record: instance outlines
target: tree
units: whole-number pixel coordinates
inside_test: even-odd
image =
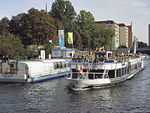
[[[91,39],[92,37],[92,43],[91,41],[92,47],[93,49],[100,48],[100,47],[104,47],[106,49],[111,49],[112,45],[112,38],[113,38],[115,34],[114,35],[114,30],[113,29],[108,27],[104,25],[93,23],[92,35]]]
[[[32,44],[33,43],[33,39],[30,37],[32,37],[31,34],[31,29],[32,31],[31,27],[31,23],[29,17],[29,15],[24,13],[20,13],[22,14],[18,14],[17,16],[13,16],[9,23],[10,31],[12,33],[20,37],[22,41],[25,46],[28,45]]]
[[[102,36],[104,30],[102,25],[97,24],[93,23],[94,25],[92,31],[92,38],[91,36],[92,40],[91,43],[92,47],[90,47],[94,50],[97,48],[99,48],[103,46],[104,44],[103,45],[104,41],[102,40],[104,40]]]
[[[12,57],[19,56],[21,55],[24,49],[23,48],[23,44],[21,42],[20,38],[14,35],[9,33],[5,33],[4,35],[0,36],[0,51],[1,51],[3,55],[8,55]]]
[[[52,5],[52,6],[51,10],[50,15],[53,15],[51,16],[60,20],[64,23],[68,21],[69,20],[73,20],[75,18],[76,14],[76,13],[73,6],[72,5],[70,1],[58,0],[56,0]]]
[[[23,13],[21,14],[16,15],[18,16],[13,17],[10,23],[11,32],[21,37],[22,39],[23,44],[28,45],[34,44],[35,45],[42,45],[49,42],[47,41],[49,40],[53,40],[54,43],[58,43],[57,30],[59,28],[56,28],[61,26],[61,25],[56,19],[56,21],[46,12],[42,10],[43,11],[38,11],[37,9],[31,8],[32,9],[28,10],[28,14]],[[60,24],[58,25],[54,25],[58,23]]]
[[[113,29],[108,27],[105,27],[105,31],[104,40],[105,41],[104,46],[105,48],[110,50],[112,47],[112,39],[115,34]]]
[[[39,11],[36,9],[33,8],[28,11],[28,12],[30,20],[31,26],[31,38],[33,38],[34,42],[34,44],[39,45],[43,44],[47,42],[48,42],[49,39],[51,39],[55,42],[57,42],[57,29],[54,24],[55,21],[53,21],[55,20],[44,11]]]
[[[86,48],[90,49],[91,48],[91,44],[92,38],[91,40],[93,26],[94,20],[95,22],[93,15],[89,12],[84,11],[86,10],[81,10],[79,14],[78,14],[76,18],[76,22],[78,25],[79,26],[80,26],[79,32],[82,38],[82,40],[84,48]]]
[[[142,42],[138,41],[138,48],[143,48],[147,47],[147,43],[145,43],[141,41]]]
[[[56,19],[60,20],[63,24],[64,28],[63,28],[65,31],[65,38],[66,36],[65,41],[65,45],[66,47],[70,47],[72,46],[68,45],[67,38],[67,32],[72,32],[74,33],[74,37],[79,37],[75,35],[79,33],[75,33],[76,31],[76,23],[74,21],[76,14],[76,13],[73,6],[72,5],[70,1],[60,0],[56,0],[52,5],[52,6],[51,10],[50,15]]]
[[[7,32],[9,32],[9,19],[6,17],[5,17],[1,19],[0,22],[0,35],[2,35]]]
[[[117,48],[127,48],[126,45],[121,45]]]

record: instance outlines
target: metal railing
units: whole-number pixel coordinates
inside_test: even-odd
[[[108,72],[104,71],[103,73],[95,72],[72,72],[72,73],[69,78],[76,79],[95,79],[108,78]]]

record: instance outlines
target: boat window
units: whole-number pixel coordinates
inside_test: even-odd
[[[126,74],[125,73],[125,68],[122,68],[122,75]]]
[[[105,70],[98,69],[96,70],[90,70],[90,72],[94,72],[103,73],[104,71]]]
[[[121,69],[117,69],[116,72],[116,77],[122,76],[121,75]]]
[[[115,78],[115,70],[109,70],[108,74],[109,78]]]
[[[62,68],[64,68],[64,62],[62,62]]]
[[[62,62],[59,62],[59,68],[62,68]]]
[[[14,64],[10,64],[10,68],[14,68]]]
[[[63,62],[63,68],[66,68],[66,62]]]
[[[11,73],[10,74],[18,73],[16,72],[18,71],[17,64],[13,62],[14,63],[10,63],[9,66],[9,71],[7,71]]]
[[[73,79],[77,79],[78,77],[77,73],[72,73],[72,77]]]
[[[97,79],[102,78],[102,74],[95,74],[95,79]]]
[[[128,68],[128,73],[132,72],[131,71],[131,65],[129,65]]]
[[[57,63],[54,63],[54,69],[57,69]]]
[[[124,74],[126,74],[126,66],[124,69]]]
[[[90,79],[94,79],[94,74],[89,74],[88,77]]]
[[[141,67],[141,61],[139,64],[139,67]]]
[[[127,65],[126,70],[126,74],[130,73],[129,72],[129,69]]]

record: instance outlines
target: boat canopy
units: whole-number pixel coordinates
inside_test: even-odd
[[[17,66],[21,65],[19,66],[24,65],[24,67],[28,70],[29,74],[33,74],[32,75],[39,73],[47,73],[54,70],[54,63],[63,62],[65,62],[65,60],[61,59],[52,59],[48,60],[39,60],[35,61],[37,60],[31,61],[23,61],[19,62],[19,65]]]

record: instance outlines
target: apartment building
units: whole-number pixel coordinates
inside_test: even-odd
[[[124,46],[128,47],[128,27],[124,24],[118,24],[119,26],[119,34],[120,40],[119,44],[122,45],[126,45]]]
[[[115,34],[115,35],[112,40],[112,49],[115,50],[121,45],[125,45],[126,47],[131,48],[132,46],[132,26],[126,26],[125,24],[121,23],[122,24],[118,23],[120,24],[117,23],[112,20],[107,20],[109,21],[96,21],[97,24],[103,24],[107,26],[112,28],[114,30]]]
[[[132,29],[132,23],[131,25],[126,27],[128,27],[128,48],[132,48],[133,47],[132,34],[133,36]]]
[[[148,24],[148,44],[150,47],[150,24]]]

